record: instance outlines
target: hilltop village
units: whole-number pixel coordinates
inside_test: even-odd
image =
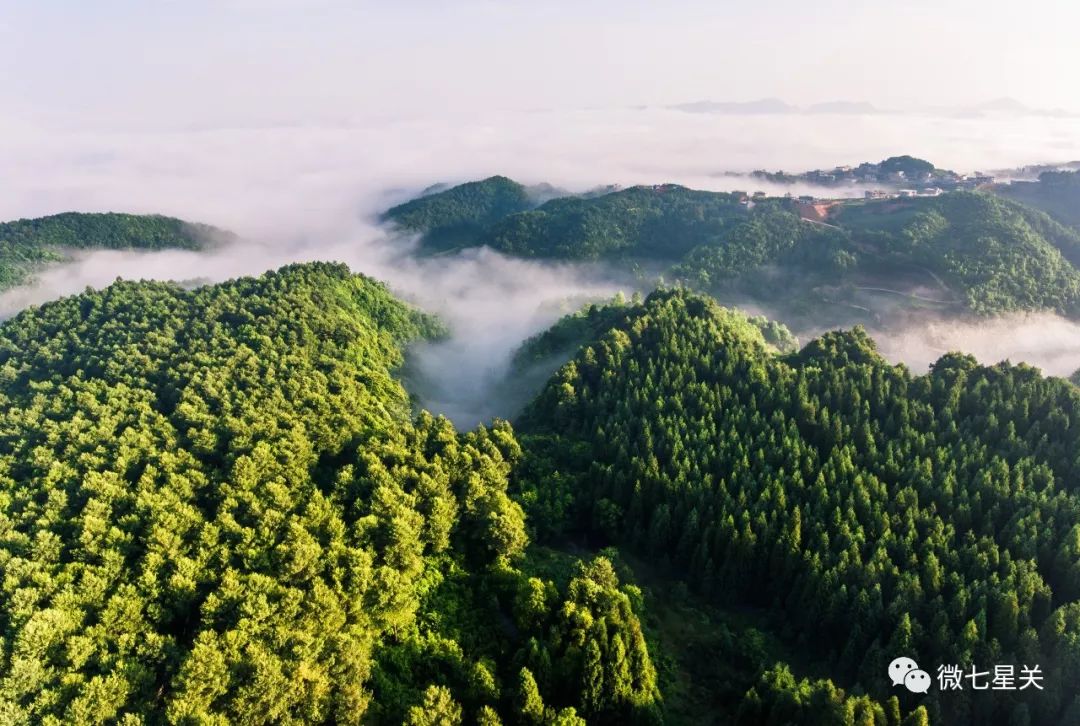
[[[891,157],[877,163],[866,162],[855,166],[839,166],[826,170],[814,170],[798,174],[757,170],[748,175],[752,179],[772,184],[789,185],[803,184],[848,191],[846,194],[824,197],[787,193],[786,197],[792,200],[799,214],[803,219],[814,222],[824,222],[836,207],[859,200],[850,192],[864,187],[862,198],[867,200],[902,199],[921,197],[935,197],[953,191],[971,191],[990,187],[998,182],[994,175],[978,171],[968,174],[938,168],[931,162],[906,155]],[[762,190],[753,193],[739,192],[741,202],[749,206],[768,197]]]
[[[759,170],[750,173],[751,178],[776,184],[792,185],[800,183],[826,187],[846,187],[879,185],[895,190],[903,189],[909,197],[921,192],[971,190],[996,182],[994,176],[977,171],[971,174],[963,174],[935,167],[931,162],[905,155],[892,157],[878,163],[863,163],[856,166],[840,166],[827,170],[815,170],[797,174],[789,174],[783,171],[771,172]]]

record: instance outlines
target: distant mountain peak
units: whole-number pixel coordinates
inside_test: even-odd
[[[770,114],[797,114],[801,113],[820,114],[860,114],[879,113],[880,111],[870,103],[863,101],[835,100],[817,103],[806,107],[795,106],[773,96],[750,101],[727,101],[701,100],[673,105],[668,108],[693,113],[704,113],[737,115]]]
[[[836,100],[834,101],[824,102],[811,105],[805,110],[809,113],[818,114],[871,114],[881,112],[877,108],[868,102],[858,101]]]
[[[1015,99],[1008,97],[1000,97],[974,106],[973,110],[992,112],[1023,113],[1024,114],[1032,112],[1032,109],[1021,102]]]
[[[741,102],[702,100],[674,105],[669,108],[694,113],[739,114],[763,114],[770,113],[774,114],[793,113],[798,112],[798,108],[776,98],[763,98],[758,100]]]
[[[962,115],[973,116],[988,114],[1049,117],[1062,118],[1075,117],[1076,114],[1068,110],[1060,108],[1048,108],[1032,107],[1010,97],[1002,97],[960,110]]]

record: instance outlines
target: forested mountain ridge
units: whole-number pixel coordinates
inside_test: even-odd
[[[777,630],[797,639],[802,649],[821,654],[835,678],[880,700],[860,706],[876,722],[889,722],[887,664],[899,654],[932,664],[1038,664],[1046,675],[1045,691],[1014,693],[931,692],[927,697],[899,696],[904,711],[925,704],[934,723],[1074,723],[1080,716],[1080,698],[1072,687],[1080,676],[1080,391],[1025,366],[981,366],[967,356],[947,354],[923,377],[886,363],[861,331],[827,334],[789,357],[769,354],[759,332],[700,296],[668,290],[620,313],[609,331],[585,346],[557,374],[517,423],[527,457],[514,486],[544,542],[582,536],[627,547],[664,569],[678,572],[706,598],[735,607],[762,607],[773,611]],[[806,722],[810,713],[793,711],[789,686],[763,689],[733,708],[746,723]]]
[[[190,291],[169,284],[125,282],[25,311],[0,326],[0,721],[6,724],[191,723],[409,723],[514,722],[601,723],[653,722],[660,717],[655,675],[631,595],[604,558],[570,567],[559,583],[529,573],[523,512],[506,494],[507,478],[521,451],[506,423],[459,435],[445,419],[412,415],[408,394],[393,376],[408,340],[442,334],[437,321],[395,300],[383,286],[335,264],[314,263]]]
[[[1075,265],[1080,262],[1080,234],[1058,223],[1043,213],[982,193],[954,193],[935,198],[911,200],[897,207],[890,199],[842,207],[834,222],[850,231],[852,242],[864,250],[864,257],[887,263],[890,259],[925,266],[946,280],[963,298],[966,307],[976,313],[989,314],[1003,311],[1049,309],[1075,317],[1080,314],[1080,272]]]
[[[339,452],[354,436],[374,437],[408,415],[408,400],[387,370],[400,356],[394,341],[434,330],[432,321],[402,307],[380,287],[331,266],[314,266],[189,292],[162,283],[122,283],[25,312],[0,327],[3,414],[0,566],[5,574],[0,623],[4,636],[0,708],[11,723],[92,723],[125,718],[250,720],[325,717],[363,707],[362,678],[369,667],[370,629],[409,610],[396,583],[416,566],[396,562],[393,544],[360,546],[369,535],[347,528],[309,472],[321,456]]]
[[[666,276],[710,292],[732,293],[776,304],[805,307],[824,303],[866,308],[866,296],[885,295],[890,306],[901,300],[946,310],[987,315],[1016,310],[1050,310],[1076,317],[1080,312],[1080,234],[1034,209],[984,193],[956,192],[933,198],[849,201],[831,206],[827,222],[803,220],[796,200],[755,198],[751,203],[739,194],[699,191],[667,184],[635,187],[600,195],[552,199],[537,207],[514,212],[504,206],[494,215],[485,200],[470,204],[469,184],[446,191],[456,203],[444,216],[439,205],[425,197],[411,202],[424,210],[423,225],[407,228],[429,232],[421,244],[432,249],[485,245],[517,257],[604,262],[667,268]],[[461,230],[448,246],[438,231],[446,226]],[[512,182],[499,178],[498,189]],[[463,216],[468,229],[456,227]]]
[[[782,331],[681,288],[585,309],[523,347],[522,364],[577,348],[512,428],[504,421],[461,434],[447,420],[420,413],[396,376],[409,341],[443,335],[439,321],[395,299],[384,286],[336,264],[310,263],[189,291],[170,284],[122,282],[25,311],[0,325],[0,720],[14,724],[179,723],[633,724],[727,722],[758,724],[1068,723],[1080,715],[1080,701],[1068,688],[1080,674],[1080,390],[1023,366],[982,367],[961,354],[943,357],[925,377],[885,363],[862,332],[829,333],[796,352],[768,340]],[[1045,675],[1045,692],[915,695],[888,688],[884,667],[897,653],[928,662],[1039,664]]]
[[[416,198],[388,210],[383,216],[383,221],[390,221],[403,230],[421,234],[425,245],[434,249],[448,248],[467,243],[486,228],[508,215],[526,210],[533,206],[525,186],[502,176],[496,176],[480,181],[467,183]]]
[[[230,235],[213,227],[158,215],[136,215],[117,213],[69,213],[0,223],[0,290],[26,282],[35,267],[46,263],[64,261],[68,249],[185,249],[198,250],[215,241],[227,239]]]
[[[536,209],[508,216],[493,225],[479,242],[515,256],[565,259],[590,260],[628,256],[646,258],[677,259],[699,244],[708,243],[747,215],[735,194],[696,191],[675,185],[661,185],[656,187],[634,187],[595,197],[571,197],[552,200]]]
[[[511,375],[518,375],[530,366],[556,359],[569,360],[581,347],[594,341],[610,330],[625,324],[627,317],[637,313],[642,298],[637,294],[629,301],[621,294],[604,304],[591,303],[576,312],[565,315],[545,330],[524,341],[514,352],[511,362]],[[761,316],[748,316],[733,310],[724,311],[735,320],[744,320],[752,328],[757,330],[770,348],[780,352],[794,352],[799,348],[798,339],[784,326]]]
[[[995,191],[1007,197],[1044,211],[1065,224],[1080,228],[1080,171],[1047,171],[1040,174],[1037,182],[1015,182],[997,187]]]

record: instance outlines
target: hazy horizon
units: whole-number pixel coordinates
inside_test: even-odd
[[[409,257],[409,246],[372,222],[377,214],[436,182],[458,182],[502,173],[527,183],[546,182],[578,191],[599,185],[669,182],[716,190],[774,187],[721,173],[756,168],[806,169],[912,153],[964,171],[1080,158],[1080,119],[1031,117],[955,118],[935,116],[846,115],[712,115],[661,109],[619,109],[569,112],[519,112],[494,115],[482,123],[466,119],[174,131],[113,132],[25,128],[0,135],[0,151],[9,172],[0,182],[0,219],[72,210],[162,213],[224,227],[240,234],[245,241],[207,254],[173,251],[151,253],[93,252],[40,273],[36,284],[0,294],[0,314],[111,282],[115,277],[214,281],[259,273],[295,261],[334,260],[389,283],[395,292],[441,315],[457,333],[449,343],[420,351],[420,364],[433,385],[424,404],[466,425],[507,413],[490,397],[514,347],[566,311],[565,301],[602,298],[635,288],[596,269],[511,259],[487,250],[424,262]],[[1049,314],[1004,318],[994,325],[960,322],[874,332],[884,355],[921,371],[947,349],[962,349],[990,364],[1006,358],[1034,363],[1053,375],[1069,375],[1080,356],[1080,325]]]
[[[0,724],[343,724],[575,726],[804,723],[825,726],[1080,726],[1080,599],[1080,104],[1078,0],[909,0],[905,3],[597,0],[0,0]]]
[[[800,106],[840,100],[867,102],[882,108],[967,107],[1010,97],[1033,108],[1080,110],[1080,92],[1062,76],[1080,65],[1080,47],[1074,41],[1080,10],[1074,3],[1040,0],[1024,4],[967,0],[916,0],[903,4],[854,5],[830,0],[810,4],[786,0],[723,7],[700,0],[677,0],[665,4],[595,0],[589,3],[471,0],[450,4],[420,0],[392,4],[335,0],[152,1],[110,0],[89,4],[60,0],[49,3],[4,3],[0,21],[0,68],[5,69],[5,115],[41,120],[167,127],[170,122],[219,126],[349,118],[414,118],[443,113],[481,114],[532,109],[569,109],[676,104],[705,99],[740,102],[775,97]]]
[[[471,345],[444,347],[427,358],[431,373],[464,371],[475,357],[488,361],[462,389],[470,400],[443,402],[447,411],[481,404],[487,385],[519,340],[555,320],[564,301],[606,296],[623,286],[594,270],[506,259],[494,253],[468,254],[433,266],[408,259],[371,220],[380,212],[436,182],[460,182],[498,174],[578,191],[601,185],[673,182],[709,190],[782,189],[723,174],[756,169],[799,171],[911,154],[961,172],[1080,160],[1080,116],[1055,111],[1080,112],[1080,93],[1054,70],[1080,66],[1080,49],[1068,29],[1080,26],[1080,8],[1048,2],[996,9],[966,1],[849,8],[840,3],[781,2],[724,9],[695,0],[664,4],[465,2],[450,6],[410,1],[390,7],[345,2],[107,2],[87,6],[66,2],[25,6],[8,3],[0,17],[0,65],[8,81],[0,122],[0,221],[68,211],[158,212],[239,232],[245,243],[213,254],[93,252],[39,274],[37,284],[0,295],[0,314],[124,277],[218,281],[304,260],[333,259],[389,282],[395,291],[443,315]],[[1080,328],[1054,317],[1033,317],[978,329],[960,324],[901,332],[880,346],[889,357],[922,368],[942,350],[962,346],[990,363],[1009,356],[1063,375],[1080,346]],[[697,113],[674,107],[703,100],[749,105]],[[774,98],[797,108],[787,113],[759,113],[755,100]],[[838,100],[874,106],[825,108],[840,113],[808,113],[809,107]],[[971,34],[959,40],[954,31],[967,13]],[[921,19],[932,9],[936,24]]]

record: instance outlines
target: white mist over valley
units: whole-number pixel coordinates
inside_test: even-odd
[[[813,189],[774,187],[725,173],[762,169],[795,172],[910,153],[962,172],[1080,159],[1080,118],[1013,115],[958,118],[947,114],[706,114],[659,108],[498,113],[482,118],[461,115],[405,121],[373,120],[235,127],[111,129],[107,124],[73,128],[62,123],[5,123],[0,150],[6,173],[0,183],[0,218],[11,219],[69,211],[116,211],[165,214],[230,229],[241,239],[206,252],[81,252],[70,262],[41,270],[33,284],[0,294],[2,315],[123,278],[169,280],[195,284],[260,273],[294,261],[333,260],[388,283],[395,292],[442,317],[453,333],[449,341],[417,347],[414,360],[430,383],[423,404],[464,424],[511,414],[491,398],[491,383],[500,379],[512,351],[525,339],[584,302],[635,291],[636,282],[597,265],[554,264],[511,259],[484,248],[429,259],[411,256],[411,240],[395,236],[375,221],[379,213],[437,182],[460,182],[501,174],[529,184],[544,182],[576,192],[607,184],[631,185],[671,182],[701,189],[802,193]],[[1080,366],[1080,325],[1054,315],[1038,314],[991,320],[916,322],[908,330],[872,331],[884,356],[920,371],[944,352],[961,349],[990,364],[1005,359],[1030,363],[1053,375],[1067,375]],[[818,330],[794,330],[803,339]]]

